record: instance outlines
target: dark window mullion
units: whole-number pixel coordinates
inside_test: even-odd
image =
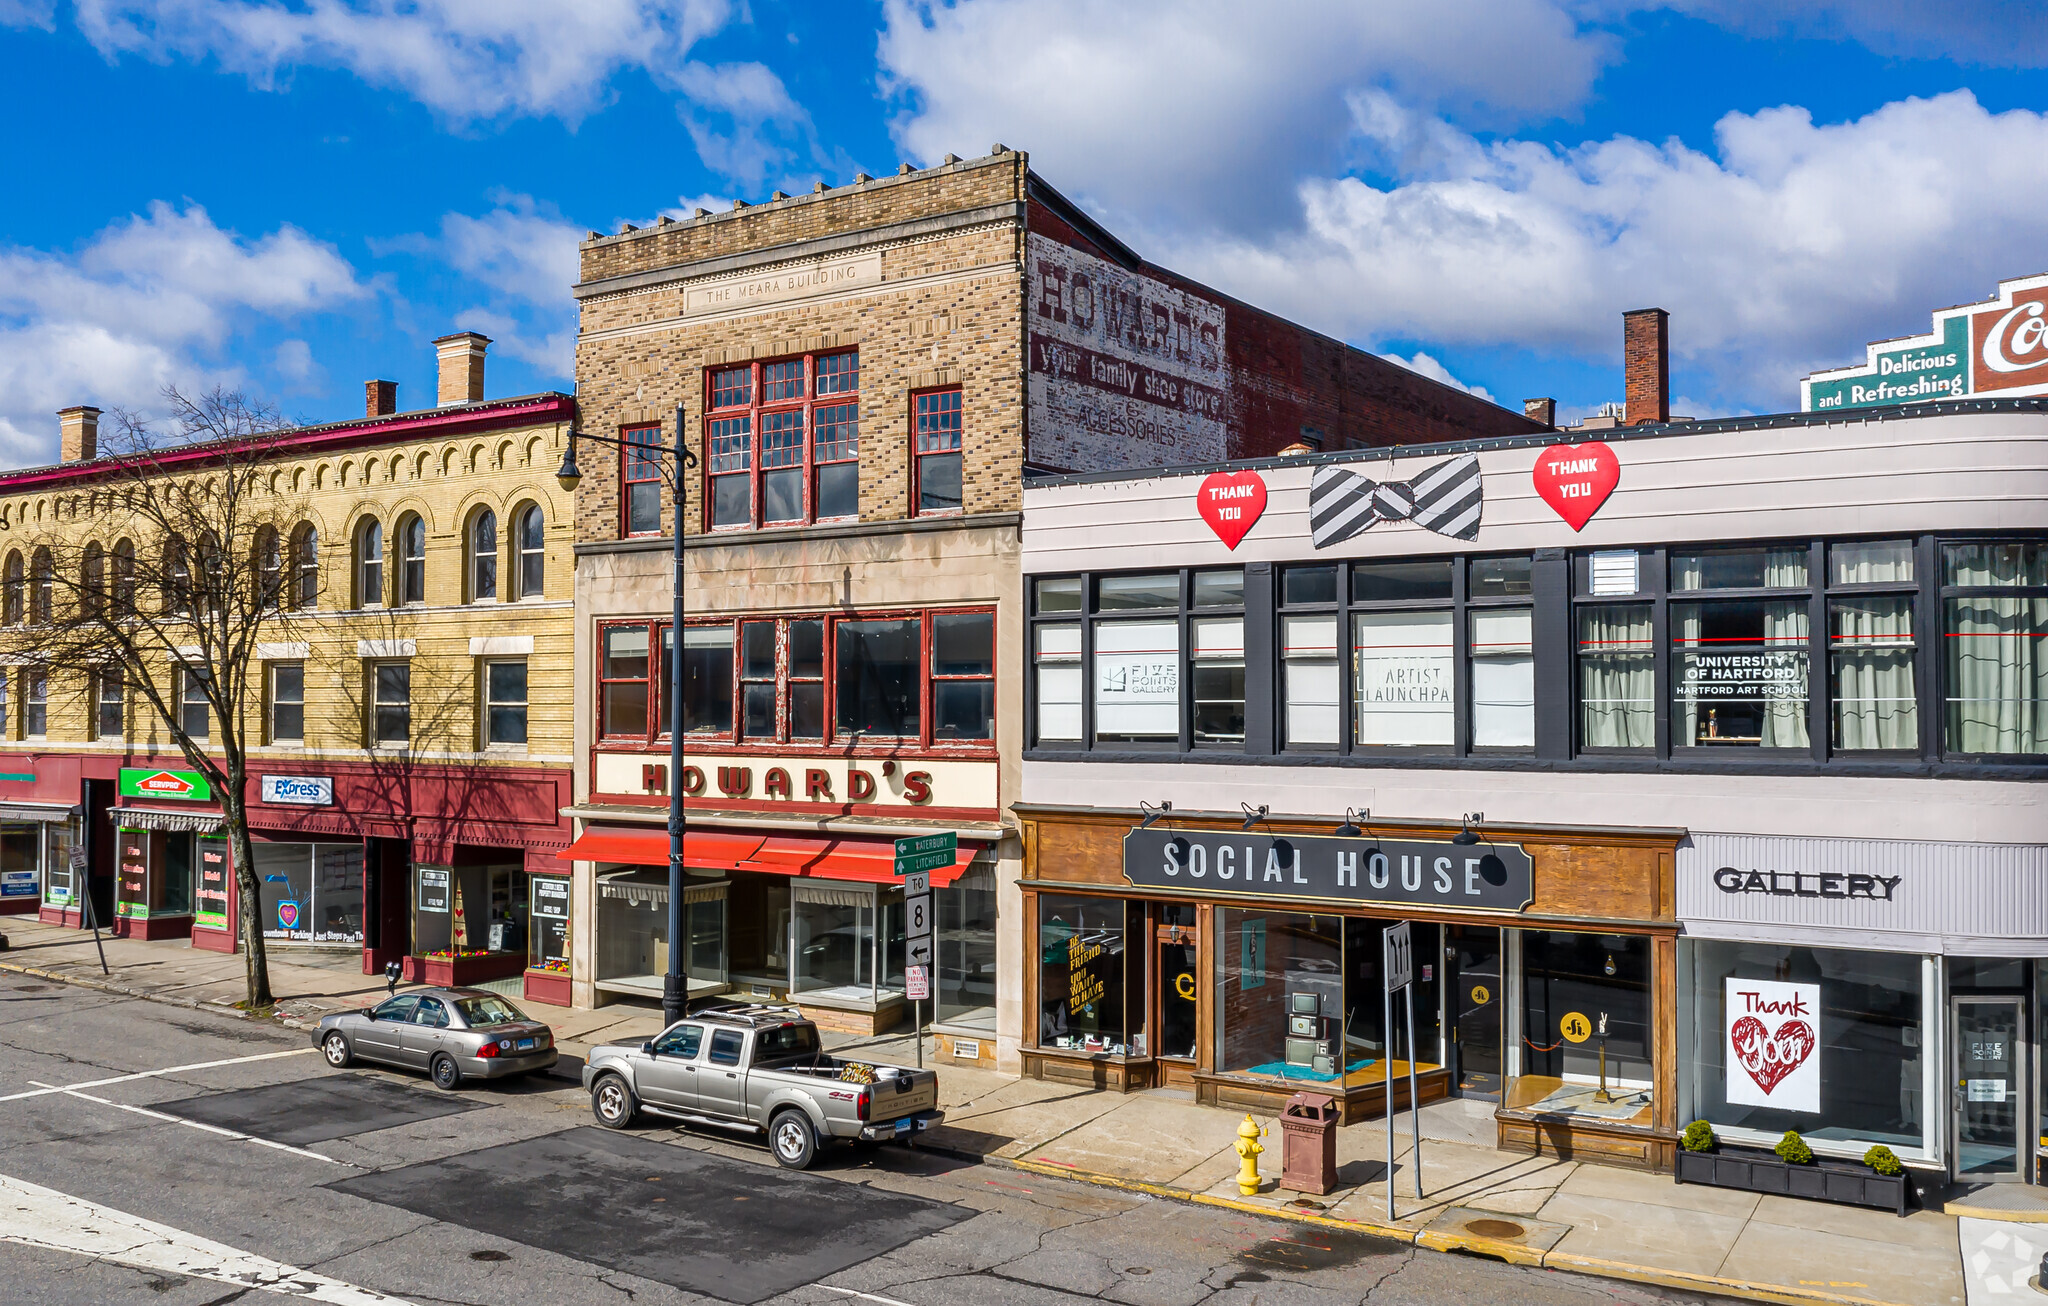
[[[1814,540],[1809,545],[1809,638],[1808,715],[1810,754],[1815,763],[1826,762],[1832,747],[1833,678],[1831,659],[1827,645],[1826,548],[1824,541]]]
[[[1916,570],[1921,580],[1914,596],[1916,695],[1920,721],[1920,754],[1924,761],[1938,761],[1945,751],[1947,714],[1945,710],[1946,676],[1946,618],[1939,543],[1933,535],[1922,535],[1916,542]]]
[[[1180,675],[1179,752],[1191,752],[1193,744],[1193,718],[1195,713],[1194,672],[1195,665],[1190,611],[1192,604],[1192,570],[1183,568],[1178,575],[1179,603],[1178,615]]]
[[[1081,732],[1081,748],[1092,751],[1096,745],[1096,729],[1094,695],[1093,691],[1096,673],[1094,662],[1095,650],[1094,636],[1096,615],[1095,587],[1096,577],[1094,573],[1081,573],[1080,580],[1082,602],[1080,614],[1081,626],[1081,643],[1080,654],[1082,675]]]
[[[1349,757],[1354,751],[1356,727],[1354,694],[1356,650],[1350,602],[1353,563],[1346,562],[1336,565],[1337,579],[1334,651],[1339,679],[1336,754]]]
[[[1470,755],[1472,677],[1471,673],[1468,607],[1469,596],[1468,581],[1469,558],[1459,556],[1454,561],[1451,633],[1454,694],[1454,734],[1451,753],[1462,758]]]
[[[1675,691],[1671,675],[1674,652],[1670,632],[1668,584],[1668,550],[1660,547],[1650,551],[1649,579],[1647,586],[1639,583],[1639,588],[1652,603],[1652,644],[1656,652],[1652,662],[1653,690],[1654,754],[1660,760],[1669,760],[1673,754],[1672,697]]]

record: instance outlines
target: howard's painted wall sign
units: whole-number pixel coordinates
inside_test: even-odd
[[[119,772],[118,792],[123,797],[193,801],[210,801],[212,796],[209,782],[199,772],[150,768],[122,768]]]
[[[1869,344],[1865,365],[1812,374],[1801,382],[1803,412],[1930,402],[1979,394],[2015,396],[2048,392],[2048,274],[2001,282],[1993,299],[1934,312],[1930,334]]]
[[[1154,828],[1128,831],[1124,841],[1124,875],[1133,886],[1253,897],[1519,911],[1533,899],[1532,861],[1517,844],[1460,846],[1452,843]]]
[[[330,776],[277,776],[263,775],[261,779],[261,800],[267,803],[289,805],[328,806],[334,804],[334,781]]]
[[[1725,866],[1713,871],[1712,882],[1716,888],[1727,894],[1759,893],[1779,896],[1841,899],[1856,898],[1892,901],[1894,892],[1904,877],[1849,873],[1819,873],[1746,870]]]

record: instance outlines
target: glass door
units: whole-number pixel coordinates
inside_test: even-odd
[[[1450,973],[1448,987],[1453,1043],[1453,1066],[1461,1096],[1498,1100],[1503,1080],[1502,1047],[1502,1014],[1505,1004],[1502,962],[1502,931],[1495,927],[1445,926],[1445,964]]]
[[[1158,1040],[1158,1057],[1193,1060],[1197,1053],[1200,961],[1197,931],[1193,925],[1166,925],[1157,928]]]
[[[2021,1134],[2027,1092],[2024,1080],[2024,999],[2017,997],[1952,997],[1953,1065],[1951,1100],[1954,1129],[1953,1172],[1958,1180],[2014,1180],[2024,1177],[2025,1138]]]

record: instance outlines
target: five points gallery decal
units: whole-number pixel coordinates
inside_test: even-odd
[[[1535,490],[1575,532],[1581,530],[1611,494],[1618,483],[1620,472],[1619,461],[1610,446],[1599,441],[1575,445],[1553,444],[1539,454],[1532,475]]]

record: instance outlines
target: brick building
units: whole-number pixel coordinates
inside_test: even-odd
[[[577,504],[578,764],[577,1002],[659,994],[668,956],[665,817],[672,782],[690,811],[687,960],[693,990],[786,994],[828,1022],[884,1029],[905,1015],[902,904],[887,858],[894,836],[951,829],[962,837],[959,865],[937,875],[936,1020],[949,1055],[1012,1065],[1023,1013],[1001,977],[1019,972],[1021,935],[998,936],[996,917],[1017,911],[1018,833],[1003,814],[1016,796],[1025,642],[1018,569],[1019,516],[1030,471],[1097,471],[1270,455],[1296,444],[1335,449],[1534,432],[1537,423],[1228,298],[1144,260],[1029,171],[1027,156],[998,146],[990,155],[769,202],[589,239],[582,247],[577,384],[582,430],[630,441],[682,442],[699,460],[680,480],[687,551],[686,771],[668,776],[665,678],[674,502],[661,458],[586,445]]]
[[[288,573],[281,610],[263,629],[251,678],[249,817],[268,947],[359,950],[366,973],[402,957],[414,978],[451,971],[548,1001],[567,1002],[565,817],[571,794],[571,501],[553,477],[575,416],[574,399],[558,392],[486,401],[483,388],[484,336],[464,332],[436,342],[442,368],[436,406],[398,412],[395,383],[368,382],[364,416],[265,436],[275,514],[294,523],[268,553]],[[58,923],[78,924],[88,897],[99,922],[138,937],[190,937],[195,947],[234,950],[241,930],[220,806],[125,676],[17,661],[0,669],[0,871],[31,890],[8,900]],[[92,558],[94,542],[118,562],[157,547],[146,522],[124,518],[117,505],[134,472],[98,449],[98,409],[65,410],[60,464],[0,475],[0,620],[33,624],[50,603],[49,558]],[[200,444],[153,456],[164,477],[205,476],[217,447]],[[200,735],[219,731],[186,671],[172,672],[189,725],[196,700]],[[89,590],[56,585],[60,602]],[[34,598],[18,603],[25,573]]]

